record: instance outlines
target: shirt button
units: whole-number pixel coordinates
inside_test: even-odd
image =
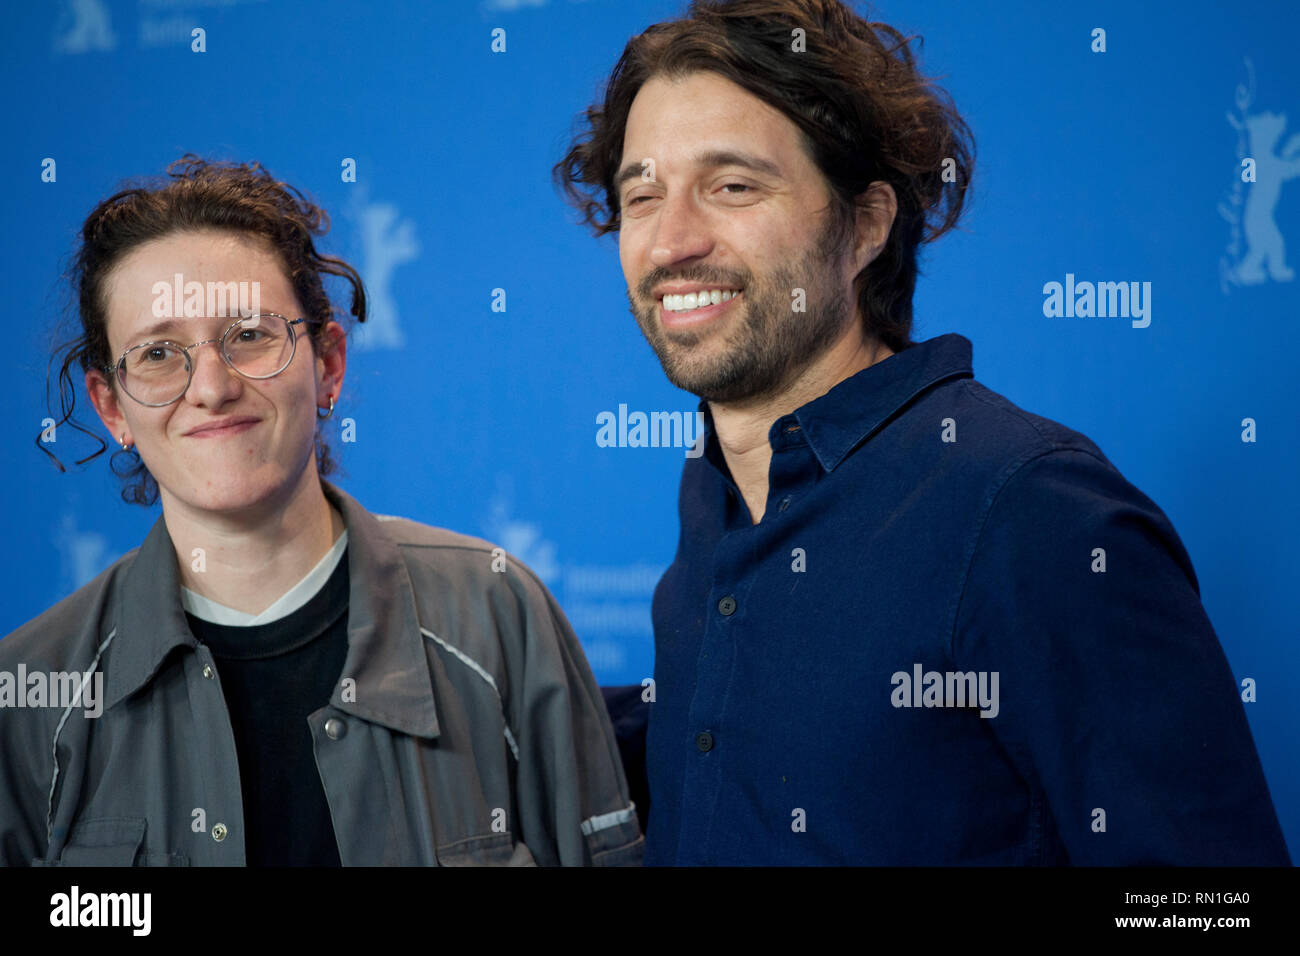
[[[714,748],[714,738],[712,734],[706,731],[698,734],[695,741],[697,748],[700,752],[707,752]]]
[[[218,822],[211,828],[211,835],[214,841],[218,843],[224,841],[227,835],[227,827],[222,823]]]
[[[783,512],[787,509],[790,504],[792,500],[792,496],[788,495],[781,500],[779,507],[779,511]]]
[[[202,673],[203,677],[207,679],[213,679],[214,675],[213,671],[210,665],[205,664],[203,668]]]
[[[729,616],[733,614],[738,606],[733,596],[727,595],[718,602],[718,609],[721,614],[725,616]]]
[[[324,728],[326,735],[333,740],[337,740],[346,735],[347,727],[345,722],[336,718],[329,718],[325,723]]]

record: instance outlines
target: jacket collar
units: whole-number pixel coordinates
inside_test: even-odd
[[[334,689],[330,704],[345,712],[413,736],[436,738],[439,730],[424,637],[421,633],[410,574],[396,544],[385,532],[380,522],[352,497],[322,479],[323,493],[340,513],[348,531],[349,590],[348,649],[342,676],[356,682],[345,691],[341,679]],[[105,710],[139,690],[159,671],[168,655],[177,647],[197,648],[181,603],[177,557],[163,518],[158,519],[125,574],[113,627],[113,664],[106,677]]]
[[[176,554],[164,520],[159,517],[124,574],[111,632],[112,662],[106,676],[104,710],[108,709],[135,692],[154,676],[170,652],[179,647],[194,648],[198,643],[190,632],[180,598],[180,584]]]
[[[786,442],[785,431],[800,430],[823,469],[831,472],[858,446],[869,438],[888,420],[925,390],[942,381],[956,377],[973,377],[971,342],[959,333],[947,333],[916,344],[873,365],[838,383],[825,394],[774,422],[769,433],[769,441],[774,450]],[[729,473],[713,428],[713,420],[707,402],[702,401],[698,408],[704,413],[707,433],[705,456],[725,475]]]

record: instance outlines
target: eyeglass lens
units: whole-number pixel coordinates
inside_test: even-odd
[[[227,361],[238,372],[250,378],[268,378],[282,372],[292,358],[294,347],[293,337],[286,319],[272,315],[255,315],[237,322],[227,330],[220,344]],[[183,349],[166,343],[154,343],[135,347],[127,352],[119,368],[119,382],[129,395],[144,404],[164,404],[182,396],[190,384],[191,360]]]

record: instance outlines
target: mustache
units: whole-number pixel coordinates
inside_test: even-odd
[[[710,285],[738,288],[746,288],[751,284],[752,276],[747,272],[731,273],[716,269],[704,267],[693,267],[675,273],[663,268],[652,269],[637,285],[636,290],[638,298],[648,299],[652,296],[654,288],[659,285],[670,281],[706,283]]]

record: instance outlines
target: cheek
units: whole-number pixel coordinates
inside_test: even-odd
[[[281,413],[289,418],[285,424],[294,434],[312,435],[316,427],[315,399],[316,393],[315,379],[308,377],[297,383],[291,394],[285,396],[285,400],[281,404]]]
[[[619,258],[625,277],[630,285],[634,285],[640,274],[640,263],[644,262],[648,251],[645,247],[649,235],[640,223],[624,223],[619,232]]]
[[[278,430],[295,445],[306,443],[313,432],[315,427],[315,417],[309,417],[306,413],[296,409],[292,412],[281,411],[282,419],[277,426]]]
[[[634,284],[634,276],[631,267],[631,260],[629,244],[625,238],[625,231],[620,231],[619,248],[619,254],[620,264],[627,283],[631,288]]]
[[[146,441],[165,438],[171,432],[171,420],[175,405],[157,409],[153,409],[140,406],[136,409],[122,409],[131,435],[137,440],[142,439]]]

